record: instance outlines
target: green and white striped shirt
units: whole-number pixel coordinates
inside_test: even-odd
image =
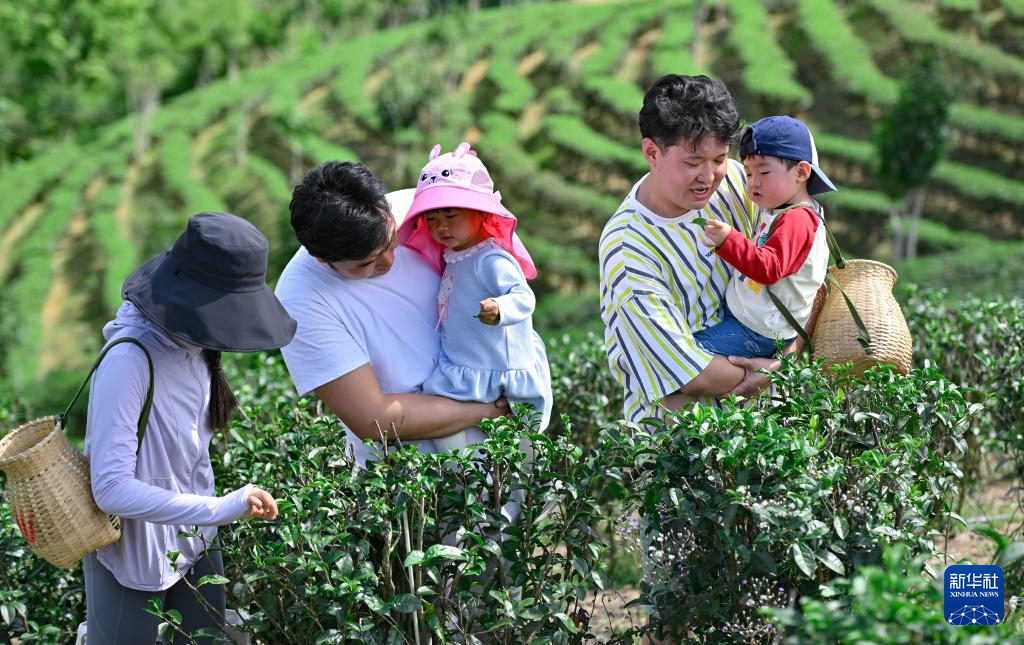
[[[699,226],[690,223],[695,216],[725,221],[750,238],[757,220],[757,207],[746,195],[743,165],[729,159],[727,174],[705,208],[670,219],[654,214],[637,200],[636,192],[643,180],[638,181],[603,231],[600,241],[601,304],[609,366],[625,390],[624,418],[634,423],[648,416],[661,417],[659,402],[663,397],[680,389],[707,367],[713,357],[693,340],[693,333],[719,322],[728,283],[734,270],[702,244]]]

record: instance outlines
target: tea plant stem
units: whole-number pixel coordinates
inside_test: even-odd
[[[493,466],[492,475],[492,493],[494,501],[494,509],[495,513],[500,514],[502,505],[501,494],[501,488],[500,483],[501,479],[500,474],[500,467],[496,461]]]
[[[451,585],[451,589],[452,593],[456,592],[464,570],[464,566],[456,566],[456,573],[454,577]],[[459,614],[460,622],[461,626],[462,615],[460,610]],[[461,605],[454,605],[458,611],[461,607]]]
[[[267,620],[277,629],[283,634],[287,633],[287,628],[276,620],[268,613],[266,613]],[[269,571],[269,569],[261,559],[257,556],[258,561],[254,562],[257,566],[262,566]],[[280,615],[280,596],[275,594],[274,598],[278,605],[279,612],[275,615]],[[253,602],[258,603],[257,596],[254,592]],[[241,558],[241,552],[239,552],[240,560]]]
[[[535,479],[535,474],[531,473],[529,484],[527,487],[527,493],[525,498],[521,517],[521,521],[523,534],[523,544],[534,544],[533,528],[536,516],[534,503],[535,499],[534,493]]]
[[[502,475],[500,466],[496,460],[493,469],[493,481],[494,511],[498,517],[502,517],[502,502],[501,491]],[[509,587],[504,564],[504,557],[500,555],[497,559],[498,580],[503,588]],[[502,550],[504,532],[501,528],[499,522],[499,529],[497,533],[497,538],[500,554]]]
[[[405,549],[404,555],[407,557],[411,551],[411,546],[410,527],[408,517],[408,509],[402,511],[402,536]],[[405,573],[410,587],[410,593],[415,594],[414,577],[412,565],[406,567]]]
[[[196,586],[191,583],[184,575],[181,579],[199,601],[203,609],[207,614],[211,618],[217,623],[217,629],[226,637],[228,636],[224,628],[225,621],[225,617],[218,614],[215,608],[211,606],[207,600],[202,595]],[[196,642],[188,635],[190,642]]]
[[[273,626],[283,634],[288,634],[288,627],[282,624],[268,614],[267,619]],[[279,608],[277,615],[281,614],[280,596],[276,598]]]
[[[405,547],[405,555],[408,556],[411,551],[411,536],[410,525],[408,517],[408,511],[406,508],[402,513],[404,543]],[[420,644],[419,627],[419,617],[422,610],[418,609],[414,612],[413,619],[414,642],[418,645]],[[416,596],[415,578],[412,565],[407,567],[407,574],[411,595]]]
[[[173,631],[187,639],[190,645],[198,645],[197,641],[193,638],[191,634],[184,631],[184,629],[179,626],[168,613],[166,613],[161,610],[159,613],[159,617],[167,624],[168,624]]]
[[[949,535],[950,531],[951,519],[950,515],[946,512],[944,519],[945,519],[944,530],[943,559],[943,563],[944,565],[948,564]]]
[[[199,602],[205,613],[217,623],[219,631],[227,638],[227,634],[224,628],[224,624],[225,620],[224,616],[218,614],[217,610],[211,605],[192,582],[188,580],[187,575],[183,575],[181,579],[190,590]],[[204,544],[204,556],[213,544],[205,539],[205,537],[200,534],[199,536],[202,540]],[[191,636],[188,636],[191,641]]]
[[[387,529],[385,533],[385,551],[383,561],[384,575],[388,597],[393,597],[397,591],[393,577],[392,559],[397,546],[397,542],[394,538],[394,531],[392,523],[389,521],[387,525]]]
[[[426,498],[422,496],[419,501],[418,510],[418,516],[419,518],[415,543],[415,548],[422,551],[423,545],[424,532],[426,521],[425,512]],[[417,573],[418,576],[422,574]]]
[[[425,515],[425,508],[426,498],[421,496],[418,507],[418,522],[417,533],[414,545],[417,550],[423,550],[423,537],[426,520]],[[422,567],[417,567],[415,573],[415,586],[417,590],[422,586]],[[425,612],[419,611],[417,620],[421,622],[421,630],[425,633],[429,633],[425,620]]]
[[[290,585],[283,585],[284,589],[289,593],[297,604],[301,606],[303,603],[302,599],[297,595]],[[279,565],[285,573],[284,579],[291,580],[294,572],[283,563]],[[279,615],[283,615],[287,611],[283,604],[281,596],[276,597],[278,604],[278,609]],[[320,622],[315,612],[310,612],[311,617],[321,631],[325,631],[324,626]],[[275,623],[284,633],[288,633],[288,629],[287,625],[282,625]]]
[[[543,589],[542,580],[546,571],[549,571],[556,552],[555,548],[551,548],[548,553],[543,566],[537,573],[539,574],[535,581],[536,586],[533,599],[538,600]],[[562,542],[565,537],[567,528],[573,525],[578,513],[575,509],[570,516],[565,521],[560,529],[556,539],[552,540],[551,544],[556,545]]]

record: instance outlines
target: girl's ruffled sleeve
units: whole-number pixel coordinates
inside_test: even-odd
[[[492,253],[483,257],[477,265],[477,274],[491,296],[498,304],[500,311],[498,326],[506,326],[516,324],[527,320],[531,317],[536,305],[536,299],[519,265],[511,256],[504,253]]]

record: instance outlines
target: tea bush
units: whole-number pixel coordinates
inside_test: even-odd
[[[486,634],[497,642],[566,642],[581,635],[584,618],[579,606],[589,590],[603,583],[598,565],[605,547],[591,525],[600,513],[592,492],[615,474],[598,453],[587,456],[568,440],[569,428],[546,435],[531,434],[525,415],[483,424],[490,439],[476,452],[468,450],[462,454],[423,455],[409,447],[396,449],[359,468],[344,453],[344,432],[334,417],[317,416],[301,404],[280,403],[271,415],[254,408],[232,428],[217,467],[219,480],[265,482],[279,498],[281,515],[276,523],[246,522],[221,533],[231,587],[229,604],[251,614],[246,626],[266,642],[293,643],[363,641],[373,643],[428,642],[430,635],[456,643]],[[528,458],[518,447],[527,437],[533,440],[534,457]],[[514,521],[511,502],[520,502],[521,517]]]
[[[576,339],[566,335],[548,341],[547,346],[551,372],[553,397],[555,411],[573,420],[574,441],[587,448],[596,446],[599,431],[621,417],[623,402],[622,388],[611,374],[603,341],[599,336],[589,332],[585,337]]]
[[[984,412],[975,418],[970,439],[982,452],[1006,455],[1016,478],[1024,475],[1024,377],[1024,299],[984,300],[972,297],[952,305],[948,302],[945,292],[911,290],[906,306],[908,322],[915,343],[914,350],[919,361],[924,356],[952,381],[974,390],[972,399],[985,402]],[[971,478],[977,478],[976,459],[969,463]]]
[[[589,332],[581,337],[565,335],[549,339],[546,344],[551,372],[554,407],[551,423],[553,428],[564,427],[560,417],[565,416],[571,420],[572,441],[585,449],[596,447],[599,429],[609,426],[621,417],[623,390],[610,372],[602,338],[595,333]],[[237,354],[224,356],[226,374],[238,397],[246,406],[272,410],[280,403],[296,400],[295,390],[279,353],[261,354]],[[316,409],[316,402],[306,398],[302,403],[310,410]]]
[[[1020,424],[1021,301],[944,303],[940,297],[916,294],[906,309],[921,367],[905,378],[883,368],[857,381],[841,375],[835,380],[793,361],[773,377],[776,390],[750,407],[696,408],[638,428],[613,426],[621,411],[621,389],[609,373],[602,341],[597,335],[548,342],[556,406],[563,416],[544,437],[534,437],[538,455],[529,461],[515,447],[529,433],[518,416],[487,425],[492,438],[479,454],[423,455],[401,448],[360,469],[343,454],[341,428],[331,415],[320,416],[315,400],[297,398],[280,355],[232,355],[225,365],[245,412],[213,445],[218,481],[226,489],[246,480],[268,486],[281,500],[282,517],[275,523],[249,521],[225,527],[220,536],[227,566],[229,605],[249,612],[247,628],[265,642],[344,641],[401,642],[443,637],[461,643],[486,633],[496,641],[575,642],[587,637],[586,617],[579,604],[588,591],[604,583],[607,536],[594,529],[610,519],[631,526],[631,509],[642,513],[646,572],[640,602],[653,604],[658,616],[649,629],[669,633],[681,627],[670,618],[685,615],[691,639],[715,641],[726,627],[739,637],[762,638],[772,630],[758,607],[790,607],[819,593],[819,586],[879,562],[886,543],[907,542],[910,554],[932,552],[931,535],[951,521],[947,502],[957,489],[964,431],[1001,437],[982,444],[990,450],[1013,444]],[[28,553],[5,505],[0,505],[0,548],[6,561],[0,581],[0,640],[68,641],[85,612],[80,570],[56,570]],[[0,402],[0,419],[10,428],[27,413],[22,406]],[[522,500],[526,515],[518,524],[501,512],[508,500]],[[954,386],[943,377],[992,393],[990,397]],[[545,518],[536,514],[548,504],[556,509]]]
[[[951,626],[944,617],[941,581],[935,581],[923,574],[924,561],[921,557],[908,562],[906,549],[896,546],[887,550],[880,566],[861,567],[850,577],[837,579],[822,587],[822,598],[806,597],[802,601],[799,609],[789,608],[768,609],[766,613],[774,617],[787,642],[814,643],[860,642],[865,643],[932,643],[980,645],[1002,643],[1023,643],[1024,639],[1017,630],[1020,617],[1011,615],[997,626]]]
[[[641,602],[653,606],[650,631],[698,643],[718,639],[726,626],[746,625],[742,638],[755,641],[769,638],[771,626],[755,614],[760,606],[784,606],[800,596],[813,595],[820,584],[860,566],[878,562],[885,544],[907,542],[911,553],[933,553],[932,528],[939,525],[961,476],[956,461],[964,447],[962,435],[978,407],[933,367],[915,370],[905,378],[889,368],[871,370],[860,380],[841,374],[832,379],[818,370],[789,360],[772,377],[774,391],[747,408],[728,400],[721,409],[700,406],[668,416],[667,421],[645,420],[639,428],[622,427],[603,432],[601,449],[612,462],[637,471],[629,496],[643,519],[638,536],[647,551]]]
[[[0,642],[11,642],[16,636],[23,642],[66,642],[74,637],[79,617],[84,614],[84,596],[80,578],[76,569],[66,570],[53,567],[32,553],[12,518],[9,505],[4,499],[0,503],[0,556],[4,565],[0,568]],[[19,401],[0,394],[0,436],[25,421],[27,412]],[[4,489],[6,477],[0,472],[0,495]]]
[[[0,507],[0,557],[4,563],[0,570],[0,642],[11,643],[16,637],[22,642],[56,643],[73,641],[78,624],[85,615],[84,589],[79,568],[58,569],[34,555],[11,517],[10,507],[5,501]],[[0,479],[0,491],[4,482]]]

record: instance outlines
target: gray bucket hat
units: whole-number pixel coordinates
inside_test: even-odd
[[[138,267],[125,281],[122,287],[122,297],[136,305],[147,318],[171,336],[207,349],[235,352],[261,351],[280,348],[291,341],[297,326],[265,282],[269,244],[264,235],[246,220],[230,214],[206,212],[190,217],[185,230],[170,248]]]

